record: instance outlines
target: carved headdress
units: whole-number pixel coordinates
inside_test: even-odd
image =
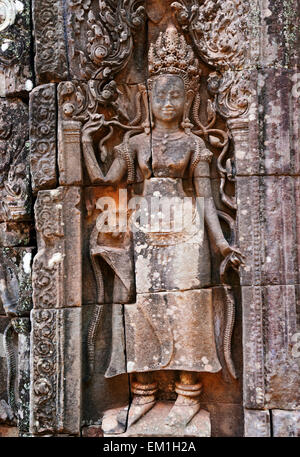
[[[199,67],[199,63],[195,56],[192,47],[188,45],[183,35],[179,35],[175,27],[171,25],[165,32],[160,34],[155,44],[151,44],[148,57],[149,61],[149,73],[150,79],[161,74],[172,74],[180,76],[183,80],[186,89],[196,89],[201,71]]]

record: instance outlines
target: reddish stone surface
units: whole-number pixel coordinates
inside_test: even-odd
[[[92,424],[92,426],[84,427],[82,429],[82,437],[95,438],[103,437],[103,432],[101,428],[101,426],[97,425],[93,426]]]

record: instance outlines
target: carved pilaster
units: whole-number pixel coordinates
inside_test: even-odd
[[[75,187],[61,187],[55,190],[45,191],[39,191],[35,208],[36,226],[38,233],[38,253],[34,260],[33,271],[33,297],[34,307],[39,309],[72,307],[81,306],[81,280],[81,213],[80,209],[81,195],[80,189]]]
[[[82,184],[83,177],[82,176],[81,144],[81,122],[73,121],[62,121],[60,124],[60,130],[59,153],[58,159],[59,169],[59,177],[60,185],[78,185]]]
[[[65,434],[78,435],[80,431],[81,411],[81,328],[81,309],[68,309],[54,310],[46,309],[44,310],[33,310],[31,317],[32,323],[31,348],[31,389],[30,430],[33,435],[48,435]]]
[[[33,0],[33,19],[35,39],[35,67],[38,83],[44,83],[68,79],[68,73],[66,47],[64,35],[63,2],[60,0]]]
[[[31,316],[32,323],[31,356],[31,433],[35,435],[68,433],[66,434],[79,434],[80,425],[81,341],[81,290],[82,286],[81,269],[81,192],[79,188],[73,187],[60,187],[56,190],[39,191],[35,208],[36,226],[38,234],[38,253],[34,260],[33,271],[33,299],[35,308]]]
[[[31,145],[30,160],[32,183],[33,192],[35,193],[39,190],[48,189],[56,187],[57,180],[56,171],[56,150],[57,134],[56,129],[57,125],[56,112],[56,89],[54,84],[36,87],[30,94],[30,137]]]

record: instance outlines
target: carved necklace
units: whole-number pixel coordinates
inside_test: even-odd
[[[165,133],[161,135],[157,135],[152,137],[153,141],[153,143],[158,143],[162,145],[161,149],[161,152],[166,152],[168,142],[172,141],[176,141],[181,138],[181,136],[180,134],[179,136],[177,131],[172,134],[173,133]]]

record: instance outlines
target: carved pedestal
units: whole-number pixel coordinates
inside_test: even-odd
[[[168,426],[165,421],[174,403],[164,401],[166,402],[159,402],[143,417],[129,428],[126,433],[115,435],[104,434],[105,437],[170,437],[211,437],[211,425],[210,414],[202,408],[186,426]],[[106,412],[104,416],[103,421],[107,427],[109,426],[114,427],[119,409]]]

